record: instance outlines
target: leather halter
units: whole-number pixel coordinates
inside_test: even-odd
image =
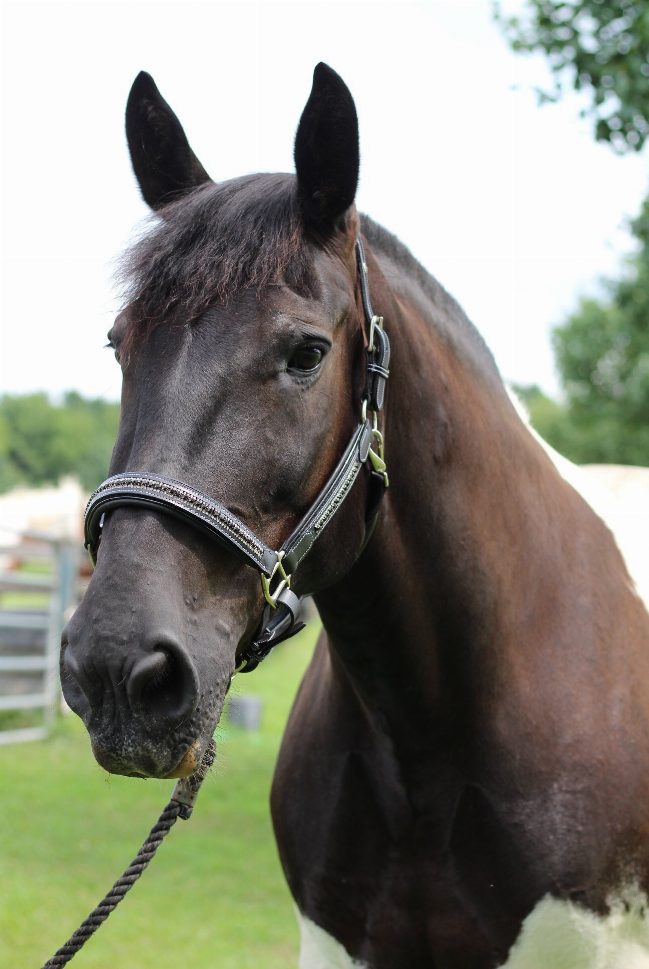
[[[363,465],[369,459],[372,467],[363,549],[372,533],[383,495],[389,483],[383,453],[383,439],[378,427],[378,414],[384,402],[386,380],[389,374],[390,344],[383,327],[383,318],[374,315],[370,300],[364,248],[360,237],[356,244],[358,270],[365,318],[369,327],[365,388],[362,397],[362,418],[338,464],[311,507],[278,551],[273,550],[229,510],[203,493],[185,484],[157,474],[127,472],[108,477],[89,498],[84,517],[85,545],[95,565],[105,514],[115,507],[136,506],[163,512],[190,524],[260,573],[266,604],[260,625],[252,641],[241,654],[237,671],[251,672],[274,646],[300,631],[306,623],[299,621],[302,597],[298,598],[290,589],[291,578],[350,491]],[[376,437],[378,452],[370,447]]]

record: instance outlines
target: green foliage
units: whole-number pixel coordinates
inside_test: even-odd
[[[525,404],[531,423],[540,436],[559,452],[572,460],[576,460],[575,434],[567,406],[560,403],[550,398],[536,385],[521,385],[513,384],[512,388],[521,401]]]
[[[603,299],[583,298],[578,310],[562,325],[554,329],[553,340],[557,362],[566,397],[566,404],[561,404],[548,398],[535,386],[514,388],[527,405],[533,426],[558,451],[577,463],[611,463],[649,466],[649,201],[645,201],[641,216],[632,225],[634,234],[641,244],[640,250],[629,262],[627,273],[620,281],[606,283],[606,295]]]
[[[632,225],[634,234],[641,244],[640,250],[629,262],[627,273],[620,281],[606,283],[606,295],[603,299],[583,298],[578,310],[562,325],[555,329],[553,339],[557,363],[566,396],[566,404],[560,404],[547,398],[537,387],[515,387],[528,408],[533,426],[556,450],[578,463],[608,463],[649,465],[649,201],[645,201],[641,216]]]
[[[630,260],[627,273],[621,280],[607,283],[607,296],[603,299],[583,299],[577,312],[554,332],[554,346],[574,425],[591,441],[591,449],[598,454],[593,460],[621,463],[649,465],[649,200],[646,200],[640,216],[631,227],[641,246],[639,252]]]
[[[649,465],[649,454],[642,435],[629,434],[626,427],[621,427],[615,415],[597,419],[590,418],[587,412],[578,414],[571,405],[551,399],[536,385],[524,386],[513,385],[517,395],[524,401],[533,427],[555,450],[577,464],[601,463]]]
[[[34,486],[56,482],[65,475],[75,475],[87,489],[93,489],[106,477],[119,419],[119,405],[99,400],[86,400],[76,392],[67,392],[61,405],[53,405],[44,392],[20,396],[7,395],[0,398],[0,492],[20,484]]]
[[[591,105],[585,112],[594,118],[596,139],[610,142],[619,152],[640,149],[649,135],[649,8],[645,0],[530,0],[522,17],[503,17],[496,3],[496,13],[514,50],[525,52],[541,51],[546,54],[555,77],[555,90],[539,93],[541,100],[557,100],[562,94],[566,77],[576,90],[590,93]]]
[[[553,335],[557,363],[567,398],[566,406],[550,401],[535,388],[524,390],[533,423],[548,442],[574,461],[649,465],[649,198],[631,228],[640,245],[621,280],[607,282],[604,298],[583,298],[577,311]],[[542,100],[556,100],[563,92],[563,78],[568,77],[575,89],[590,92],[596,139],[610,142],[617,151],[640,150],[649,135],[649,4],[644,0],[528,0],[524,16],[505,18],[495,9],[514,50],[524,52],[541,51],[547,55],[557,83],[553,94],[542,93]]]

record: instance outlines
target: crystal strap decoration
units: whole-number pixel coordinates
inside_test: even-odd
[[[230,549],[239,551],[240,557],[266,575],[270,575],[277,559],[277,554],[270,549],[242,522],[226,508],[203,493],[179,482],[158,475],[127,472],[109,477],[90,497],[85,513],[85,545],[94,559],[100,532],[100,518],[110,507],[132,504],[159,509],[190,521],[196,527],[225,542]]]

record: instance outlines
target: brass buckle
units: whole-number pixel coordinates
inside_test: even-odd
[[[370,328],[368,340],[368,351],[372,352],[374,348],[374,331],[377,326],[382,328],[384,320],[381,316],[374,315],[370,322]]]
[[[291,575],[286,573],[282,564],[282,560],[286,552],[282,551],[278,553],[278,558],[268,579],[262,573],[261,580],[265,598],[268,603],[273,609],[277,609],[277,597],[285,587],[290,589]],[[272,594],[270,590],[270,585],[277,572],[280,576],[280,581]]]
[[[373,419],[372,432],[378,443],[378,454],[370,448],[368,452],[368,456],[372,464],[374,471],[383,476],[385,489],[389,488],[389,481],[386,463],[384,457],[384,451],[383,436],[378,428],[378,415],[373,411]]]

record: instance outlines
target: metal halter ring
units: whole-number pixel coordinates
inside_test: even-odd
[[[383,476],[385,489],[389,488],[389,481],[384,454],[383,436],[378,427],[378,416],[376,412],[373,412],[372,432],[378,443],[378,454],[370,448],[368,455],[373,467],[374,471]]]
[[[368,351],[371,352],[374,348],[374,331],[376,326],[383,328],[383,317],[377,315],[373,315],[370,322],[370,328],[368,340]]]
[[[290,589],[291,575],[286,573],[282,564],[282,560],[285,554],[285,551],[279,551],[277,561],[268,579],[262,573],[261,581],[266,601],[273,609],[277,609],[277,597],[285,587]],[[278,571],[282,579],[272,595],[270,591],[270,584]]]

